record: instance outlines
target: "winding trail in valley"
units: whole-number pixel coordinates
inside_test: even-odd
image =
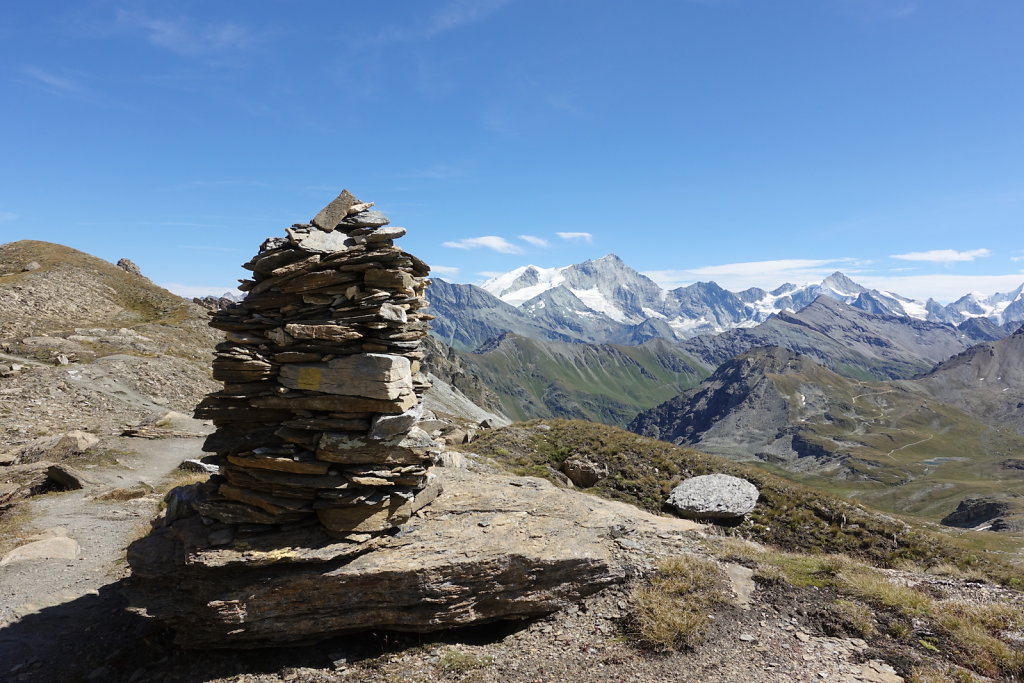
[[[936,436],[934,434],[930,434],[929,436],[921,440],[906,444],[902,446],[893,449],[886,454],[886,456],[894,460],[893,454],[898,451],[927,442],[934,438]]]

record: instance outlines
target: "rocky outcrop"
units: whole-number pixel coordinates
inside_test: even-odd
[[[967,498],[961,501],[953,512],[947,515],[941,520],[941,524],[954,527],[995,531],[1005,531],[1018,532],[1024,530],[1024,500],[1016,499]]]
[[[764,443],[770,443],[788,424],[789,418],[786,400],[771,380],[772,375],[806,373],[814,364],[810,359],[779,347],[767,347],[748,351],[724,363],[700,385],[660,405],[638,414],[628,428],[635,433],[679,444],[700,444],[721,432],[723,437],[742,444],[738,451],[752,452]],[[756,419],[739,419],[740,411],[756,414]],[[722,448],[709,451],[721,454]]]
[[[116,264],[117,267],[128,273],[135,275],[142,276],[141,269],[132,261],[126,258],[121,258]]]
[[[464,470],[443,469],[444,495],[412,517],[397,535],[379,537],[360,545],[336,541],[315,526],[251,538],[246,544],[210,545],[215,531],[195,518],[159,528],[128,548],[134,575],[134,602],[177,628],[177,642],[194,648],[251,647],[316,640],[361,630],[380,629],[420,632],[543,615],[625,579],[638,569],[619,554],[620,546],[609,532],[628,533],[633,540],[698,529],[691,521],[652,516],[628,505],[558,488],[543,480],[474,474]],[[168,513],[181,501],[171,498]]]
[[[672,490],[666,501],[667,506],[683,517],[691,519],[735,522],[740,520],[754,509],[760,493],[755,485],[744,479],[722,474],[709,474],[686,479]]]
[[[26,538],[22,544],[5,554],[0,561],[0,567],[23,562],[52,559],[69,560],[77,560],[82,552],[79,543],[74,539],[69,537],[65,528],[58,527],[45,530]]]

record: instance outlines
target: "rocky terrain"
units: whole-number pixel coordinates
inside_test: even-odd
[[[577,423],[534,423],[496,431],[474,446],[489,456],[464,453],[448,474],[454,499],[413,522],[412,536],[397,543],[415,546],[419,533],[469,513],[481,543],[531,537],[522,524],[550,525],[548,533],[573,530],[563,547],[575,555],[580,544],[588,544],[623,572],[613,585],[545,617],[423,635],[380,631],[285,649],[196,651],[178,649],[158,622],[124,608],[120,562],[113,557],[92,583],[82,583],[45,601],[24,604],[0,634],[0,654],[10,680],[58,680],[73,676],[106,680],[385,681],[392,680],[453,681],[655,681],[680,677],[724,681],[956,681],[970,672],[978,680],[1016,680],[1024,671],[1012,648],[1024,619],[1014,615],[1021,594],[999,586],[999,564],[977,566],[971,576],[955,566],[972,562],[964,550],[892,520],[733,466],[613,430]],[[621,464],[652,462],[664,468],[668,485],[684,473],[725,466],[731,473],[752,475],[763,495],[749,526],[729,531],[642,512],[626,502],[613,503],[531,478],[510,477],[496,472],[522,459],[558,456],[560,447],[592,461],[630,450],[648,457],[620,459]],[[39,520],[49,524],[103,513],[116,526],[103,533],[116,542],[154,510],[153,494],[130,500],[91,503],[61,495],[70,508]],[[660,633],[643,626],[650,592],[682,613],[701,614],[696,627],[674,646],[648,639]],[[998,608],[1001,620],[970,636],[939,618],[943,611],[963,610],[965,624],[981,623]],[[668,592],[688,566],[709,579],[678,593]],[[826,553],[804,556],[797,552],[839,532],[849,540],[848,546],[819,545]],[[18,571],[54,571],[68,560],[33,560]],[[54,637],[77,626],[75,639],[62,642],[63,658],[50,658]],[[612,466],[606,479],[625,495],[633,489]],[[870,568],[895,562],[906,557],[899,570]],[[835,519],[799,513],[817,507]],[[546,512],[537,519],[524,513],[538,505]],[[762,543],[737,540],[734,536],[754,537]],[[89,536],[82,554],[95,549]],[[847,514],[844,532],[837,520]]]
[[[945,401],[961,406],[983,421],[996,427],[1012,429],[1024,435],[1024,326],[1005,339],[977,345],[943,362],[916,380],[933,395]]]
[[[209,354],[217,335],[207,327],[206,311],[158,287],[142,276],[70,248],[42,242],[24,241],[0,245],[0,368],[4,377],[0,386],[0,433],[8,450],[40,436],[78,428],[105,435],[160,410],[191,411],[198,399],[210,391]],[[25,270],[27,264],[39,267]]]

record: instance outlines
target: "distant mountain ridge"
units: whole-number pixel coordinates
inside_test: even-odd
[[[862,381],[837,374],[804,355],[775,346],[755,347],[723,363],[700,384],[655,407],[639,413],[628,428],[636,433],[740,460],[756,460],[793,472],[801,481],[890,510],[929,515],[936,519],[953,511],[964,498],[1012,499],[1014,510],[1024,511],[1024,480],[1013,467],[1024,443],[1024,393],[1019,389],[1024,351],[1024,331],[1003,340],[973,347],[918,379],[881,382]]]
[[[869,313],[956,325],[972,319],[985,319],[997,327],[1024,320],[1024,283],[1014,291],[987,296],[971,293],[946,306],[932,299],[922,302],[891,292],[869,289],[837,271],[819,282],[802,285],[786,284],[769,291],[755,287],[734,293],[712,282],[702,282],[666,291],[649,278],[633,269],[615,254],[564,267],[542,268],[530,264],[491,278],[478,287],[544,325],[556,321],[559,328],[582,341],[625,343],[639,343],[653,335],[684,339],[703,334],[717,334],[730,329],[752,327],[781,312],[798,312],[822,295]],[[630,341],[633,334],[641,340]]]
[[[841,375],[856,379],[877,380],[908,378],[930,370],[935,365],[979,342],[992,339],[985,330],[961,329],[945,324],[904,317],[873,314],[823,295],[796,313],[782,312],[753,327],[733,329],[716,335],[701,335],[681,342],[680,347],[710,367],[716,367],[737,355],[758,347],[777,346],[805,355]]]

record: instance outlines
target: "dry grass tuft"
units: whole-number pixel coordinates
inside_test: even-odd
[[[863,639],[868,639],[876,632],[873,612],[869,607],[860,602],[844,599],[838,599],[832,606],[832,612],[838,620]]]
[[[1024,605],[1006,603],[982,605],[964,602],[943,603],[933,616],[947,648],[954,652],[958,661],[975,671],[1000,680],[1021,680],[1024,676],[1024,651],[1019,646],[1013,647],[998,637],[1008,631],[1024,631]]]
[[[26,534],[25,529],[33,517],[27,504],[16,504],[0,512],[0,557],[19,545],[22,539]]]
[[[929,664],[921,667],[914,667],[910,672],[907,683],[978,683],[979,680],[968,672],[951,665],[941,666],[933,664]]]
[[[952,564],[943,562],[935,564],[924,570],[923,572],[931,575],[961,580],[965,580],[986,582],[986,578],[982,572],[967,570]]]
[[[140,498],[155,492],[152,487],[139,485],[131,488],[115,488],[95,496],[95,500],[107,502],[122,502]]]
[[[636,631],[642,641],[663,652],[697,645],[701,640],[709,619],[708,612],[718,604],[724,601],[725,587],[718,565],[711,561],[691,556],[665,559],[658,566],[658,570],[647,585],[636,588],[632,595]]]
[[[891,609],[904,616],[911,618],[927,616],[934,610],[934,600],[918,589],[894,583],[882,574],[866,567],[862,567],[857,570],[843,572],[837,576],[839,590],[883,607]]]
[[[438,662],[438,666],[446,672],[456,674],[462,674],[489,666],[494,662],[492,656],[480,656],[453,648],[448,648],[441,656]]]

